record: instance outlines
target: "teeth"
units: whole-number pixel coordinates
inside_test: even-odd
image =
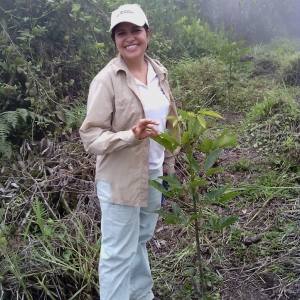
[[[138,46],[136,45],[133,45],[125,47],[128,49],[132,49]]]

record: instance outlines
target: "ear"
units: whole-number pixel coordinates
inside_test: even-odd
[[[146,32],[148,40],[149,41],[151,33],[150,29],[149,28]]]

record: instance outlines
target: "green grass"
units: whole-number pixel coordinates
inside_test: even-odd
[[[209,109],[224,115],[224,119],[214,123],[207,133],[213,137],[225,129],[238,133],[238,146],[225,151],[217,163],[225,172],[211,178],[211,186],[230,181],[233,187],[242,193],[228,204],[207,207],[207,211],[224,216],[235,215],[240,219],[237,223],[219,232],[201,231],[201,253],[205,263],[205,277],[210,299],[236,299],[235,290],[241,293],[251,292],[250,287],[242,285],[252,281],[257,291],[264,290],[276,293],[276,298],[283,291],[292,298],[292,292],[299,293],[299,234],[300,146],[299,142],[300,122],[299,88],[287,75],[298,78],[296,66],[299,48],[297,43],[273,41],[271,45],[253,47],[251,51],[253,58],[251,68],[243,69],[238,73],[238,81],[232,89],[230,108],[228,113],[225,92],[220,86],[224,79],[216,58],[184,59],[169,69],[170,83],[174,95],[180,107],[188,110]],[[53,143],[53,156],[41,154],[38,146],[33,145],[23,157],[22,168],[17,163],[13,166],[1,169],[0,188],[4,195],[0,212],[0,299],[3,290],[4,299],[91,299],[98,296],[98,279],[97,268],[100,248],[99,211],[95,199],[90,196],[93,192],[94,158],[86,154],[76,138],[73,142]],[[154,283],[154,293],[163,300],[198,299],[195,289],[199,280],[194,273],[196,250],[193,237],[194,229],[190,227],[183,229],[165,225],[160,221],[154,238],[148,245]],[[70,127],[77,128],[84,111],[83,107],[78,106],[78,114],[70,119]],[[190,203],[178,201],[183,210],[190,210]],[[45,201],[57,215],[57,220],[52,219]],[[167,200],[165,211],[171,210],[171,201]],[[258,74],[258,68],[263,68],[264,73]],[[266,278],[273,279],[268,287]],[[182,176],[182,170],[177,169],[178,174]],[[61,179],[59,174],[67,174]],[[259,240],[250,240],[259,236]]]

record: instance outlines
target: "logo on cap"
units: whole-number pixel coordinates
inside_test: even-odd
[[[129,13],[133,13],[133,11],[129,10],[124,10],[120,12],[120,14]]]

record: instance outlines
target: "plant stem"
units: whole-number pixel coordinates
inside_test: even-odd
[[[199,220],[197,217],[194,221],[195,235],[196,242],[197,256],[197,262],[199,271],[200,279],[200,285],[201,297],[205,297],[204,293],[206,289],[205,286],[204,276],[203,267],[203,263],[201,257],[200,241],[199,232]],[[191,148],[191,144],[189,140],[188,145],[188,149],[190,169],[191,182],[195,181],[195,174],[193,166],[192,167],[193,152]],[[193,212],[196,216],[198,214],[197,207],[196,187],[192,187],[191,190],[193,201]]]
[[[200,242],[199,233],[199,220],[198,218],[194,220],[195,234],[196,241],[197,255],[198,266],[199,270],[201,286],[201,296],[205,297],[204,294],[205,290],[206,290],[204,277],[203,264],[201,256]],[[197,206],[196,199],[194,195],[194,190],[193,192],[193,196],[194,210],[194,214],[197,214]]]

